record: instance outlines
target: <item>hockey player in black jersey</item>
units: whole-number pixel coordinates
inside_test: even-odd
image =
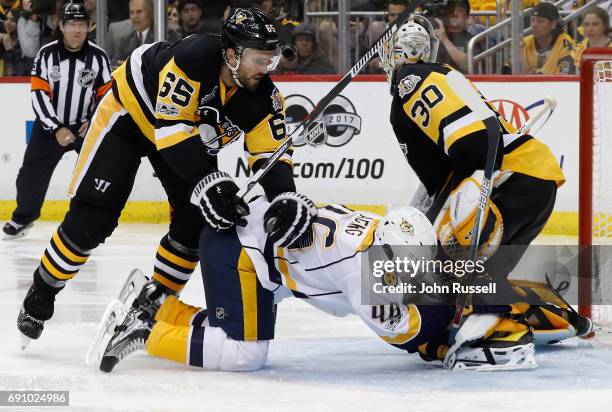
[[[393,96],[390,118],[396,137],[409,164],[418,177],[435,206],[427,213],[435,228],[443,249],[447,255],[465,257],[472,240],[489,139],[482,115],[473,110],[470,101],[484,101],[491,114],[497,118],[501,136],[497,152],[492,194],[486,205],[481,222],[482,228],[477,256],[487,259],[486,265],[488,273],[498,281],[504,280],[520,260],[526,248],[542,230],[553,210],[557,189],[566,180],[550,148],[532,136],[520,133],[497,112],[475,87],[469,101],[459,89],[458,82],[468,82],[452,67],[435,62],[438,45],[431,23],[425,17],[414,15],[397,32],[382,53],[381,57]],[[591,321],[566,310],[562,317],[570,318],[580,335],[589,332]],[[499,248],[500,244],[512,247]]]
[[[486,128],[481,118],[460,95],[455,88],[455,78],[462,75],[449,66],[435,63],[435,56],[438,42],[428,20],[420,16],[413,16],[410,21],[398,29],[393,45],[385,49],[383,61],[393,96],[390,118],[395,134],[409,164],[431,197],[440,197],[446,201],[440,212],[430,217],[443,245],[470,246],[477,198],[470,195],[479,193],[487,153],[488,139]],[[494,110],[474,86],[474,99],[483,99],[498,120],[499,132],[502,136],[498,147],[492,194],[486,208],[479,255],[492,256],[498,245],[527,245],[541,232],[553,209],[557,188],[564,183],[565,178],[550,148],[529,134],[517,134],[516,129]]]
[[[44,322],[53,316],[55,296],[77,273],[92,251],[112,233],[130,193],[141,158],[147,156],[166,192],[173,212],[168,234],[163,237],[158,248],[153,271],[153,283],[146,288],[154,299],[161,294],[180,293],[198,263],[198,237],[205,222],[214,229],[222,230],[245,224],[244,215],[248,214],[248,206],[235,196],[238,187],[227,173],[218,170],[216,154],[224,147],[244,136],[244,148],[251,168],[256,171],[285,138],[284,99],[267,74],[275,68],[280,56],[279,37],[273,24],[259,9],[237,9],[224,24],[223,35],[192,35],[173,45],[165,42],[143,45],[134,51],[128,60],[113,73],[113,86],[96,109],[69,187],[70,208],[43,255],[19,315],[18,326],[24,337],[35,339],[40,336]],[[297,214],[303,201],[295,192],[290,150],[260,182],[276,213],[288,216]],[[295,225],[282,228],[284,232],[301,231],[310,224],[310,216],[305,216]],[[277,194],[290,193],[275,202]]]

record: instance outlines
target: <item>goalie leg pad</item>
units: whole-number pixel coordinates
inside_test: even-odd
[[[480,196],[481,180],[478,170],[470,177],[463,180],[449,196],[449,207],[439,223],[438,236],[444,249],[452,257],[456,252],[456,248],[466,248],[471,245]],[[503,232],[503,222],[501,214],[497,207],[490,198],[485,207],[484,214],[481,218],[481,231],[478,256],[488,257],[494,254],[502,240]]]

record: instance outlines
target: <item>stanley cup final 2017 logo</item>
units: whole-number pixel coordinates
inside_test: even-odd
[[[323,144],[334,147],[339,147],[348,143],[353,137],[361,132],[361,124],[362,120],[351,101],[343,95],[339,95],[325,108],[321,116],[322,122],[325,128],[327,140]],[[291,134],[314,108],[314,104],[308,97],[297,94],[293,94],[286,97],[285,101],[286,107],[286,118],[288,134]],[[292,141],[294,146],[304,146],[306,143],[303,133]]]

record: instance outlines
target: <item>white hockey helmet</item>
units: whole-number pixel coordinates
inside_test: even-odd
[[[433,27],[430,21],[424,16],[412,14],[406,23],[401,26],[391,38],[383,47],[380,54],[383,68],[387,76],[387,79],[391,87],[393,84],[393,78],[395,71],[405,64],[413,64],[420,61],[427,62],[435,62],[437,56],[439,41],[435,35]]]
[[[378,245],[382,246],[388,259],[408,257],[410,259],[431,259],[436,256],[438,243],[436,233],[432,225],[426,216],[422,212],[415,208],[410,206],[405,206],[392,210],[382,218],[375,232],[374,245]]]

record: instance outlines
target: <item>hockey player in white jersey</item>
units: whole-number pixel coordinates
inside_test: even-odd
[[[146,290],[109,341],[101,361],[100,369],[109,373],[120,360],[136,350],[144,349],[151,355],[210,370],[237,371],[255,371],[265,364],[270,342],[274,337],[276,303],[289,296],[295,296],[332,315],[343,316],[352,313],[360,317],[374,333],[388,343],[409,352],[419,352],[425,360],[451,360],[451,366],[512,369],[534,367],[534,334],[518,309],[508,305],[502,313],[469,315],[457,336],[457,342],[464,342],[449,353],[446,343],[448,336],[447,327],[453,316],[453,304],[419,305],[403,302],[401,295],[381,305],[363,304],[362,287],[363,283],[362,260],[372,245],[379,245],[398,256],[402,245],[419,245],[418,259],[434,258],[438,242],[433,227],[422,213],[411,207],[400,208],[384,216],[350,210],[340,205],[332,205],[317,209],[311,201],[292,192],[276,197],[270,209],[277,208],[274,220],[265,211],[270,206],[262,197],[251,203],[247,227],[224,231],[204,230],[200,240],[201,262],[207,309],[190,306],[171,295],[163,301],[146,301]],[[555,326],[559,340],[576,334],[574,328],[560,316]],[[284,234],[304,219],[312,219],[312,229],[290,239]],[[533,293],[527,284],[522,288]]]

